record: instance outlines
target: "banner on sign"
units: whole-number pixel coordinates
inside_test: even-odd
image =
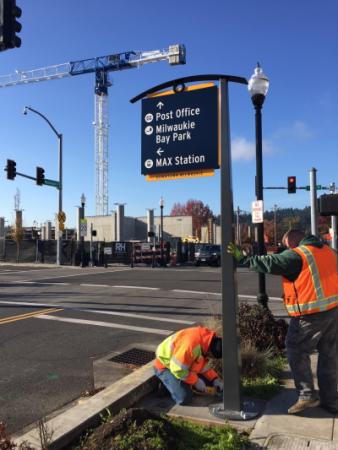
[[[214,170],[206,170],[204,171],[196,171],[177,173],[170,173],[151,175],[147,175],[146,177],[146,181],[154,181],[171,180],[187,178],[201,177],[212,176],[214,175]]]

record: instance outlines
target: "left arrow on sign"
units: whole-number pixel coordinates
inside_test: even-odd
[[[160,157],[161,155],[164,151],[164,149],[163,151],[160,147],[156,152]]]

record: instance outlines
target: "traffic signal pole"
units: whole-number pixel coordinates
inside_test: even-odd
[[[317,191],[316,174],[317,170],[313,167],[310,171],[310,187],[311,209],[311,234],[315,236],[318,236],[318,214],[317,195]]]

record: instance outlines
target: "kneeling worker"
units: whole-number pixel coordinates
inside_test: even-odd
[[[218,359],[222,357],[222,339],[216,336],[215,332],[201,326],[197,326],[181,330],[165,339],[157,348],[156,353],[156,358],[154,362],[154,370],[156,375],[169,391],[174,401],[178,404],[187,404],[192,398],[193,392],[192,388],[201,393],[207,392],[207,384],[211,385],[219,392],[223,392],[223,383],[216,371],[212,369],[208,357],[213,357]]]

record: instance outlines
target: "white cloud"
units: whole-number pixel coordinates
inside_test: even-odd
[[[251,161],[255,156],[255,144],[247,140],[246,138],[242,137],[237,137],[232,141],[231,146],[232,159],[235,161],[238,160],[247,161]]]
[[[314,135],[313,131],[312,131],[306,123],[302,121],[296,121],[289,127],[284,128],[277,130],[274,134],[274,138],[278,139],[281,138],[291,138],[303,141],[306,140],[311,139]]]
[[[237,137],[232,140],[231,146],[232,160],[235,161],[251,161],[255,159],[256,147],[255,143],[247,140],[245,137]],[[275,152],[273,144],[269,141],[263,140],[262,146],[264,154],[271,154]]]

